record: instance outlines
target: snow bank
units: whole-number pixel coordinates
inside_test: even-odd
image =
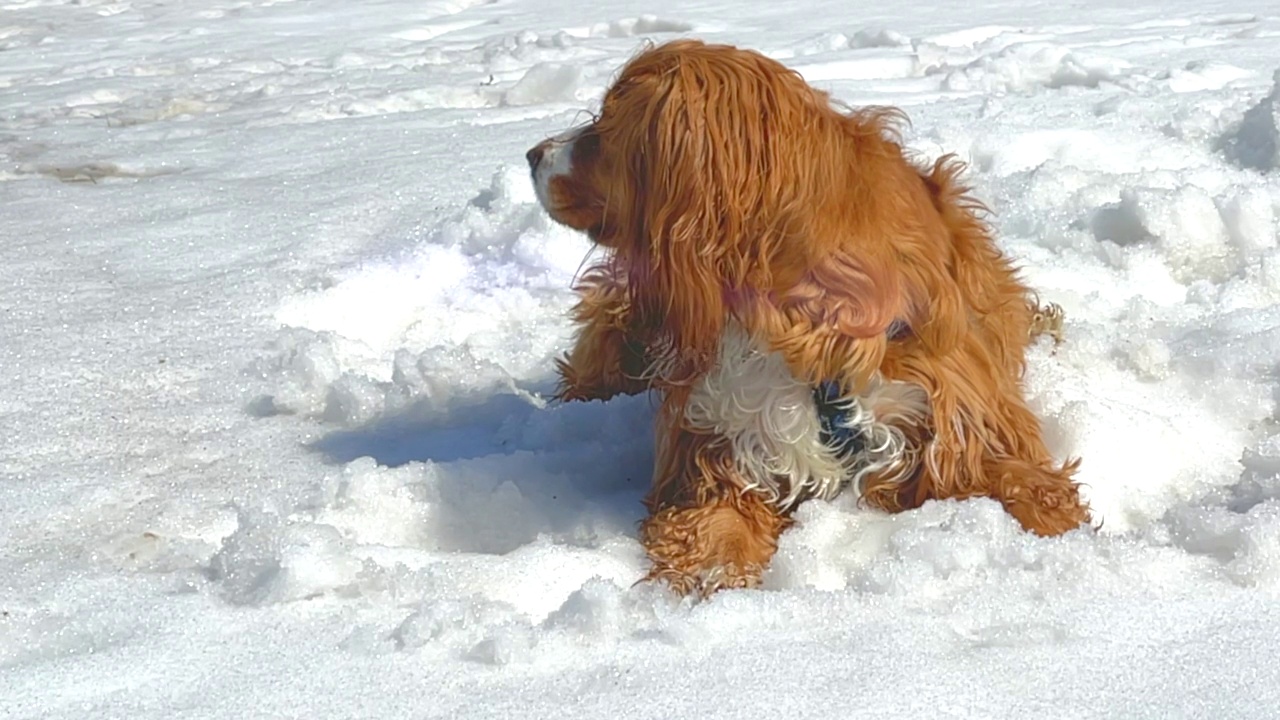
[[[276,315],[285,326],[276,341],[274,355],[263,362],[259,370],[273,379],[277,391],[255,403],[259,408],[355,425],[421,400],[441,404],[455,395],[499,385],[545,383],[552,357],[563,350],[569,331],[560,315],[541,312],[548,302],[564,312],[574,300],[568,289],[591,249],[586,239],[550,222],[536,202],[525,169],[511,165],[495,174],[491,187],[482,190],[465,209],[401,256],[366,264],[326,289],[292,299]]]

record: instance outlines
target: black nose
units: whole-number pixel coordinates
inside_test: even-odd
[[[531,169],[536,169],[543,157],[545,149],[544,144],[540,143],[527,151],[526,158]]]

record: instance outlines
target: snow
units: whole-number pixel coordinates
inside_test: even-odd
[[[7,718],[446,717],[995,717],[1254,718],[1280,715],[1280,246],[1279,13],[1260,2],[902,3],[852,8],[848,3],[592,2],[341,0],[0,0],[0,595],[0,715]],[[646,566],[635,535],[651,461],[650,400],[549,405],[553,359],[568,342],[569,284],[592,248],[539,210],[523,162],[528,146],[587,117],[619,66],[644,42],[685,35],[749,46],[786,62],[846,103],[897,103],[910,113],[909,145],[927,158],[954,151],[972,163],[971,179],[1030,282],[1067,311],[1066,344],[1033,350],[1026,386],[1056,454],[1076,455],[1101,527],[1047,540],[1026,534],[992,501],[934,503],[894,517],[858,508],[851,498],[805,504],[759,591],[728,591],[699,604],[635,582]]]

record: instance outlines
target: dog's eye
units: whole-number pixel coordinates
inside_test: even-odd
[[[579,165],[584,163],[593,161],[599,154],[601,145],[598,133],[589,130],[585,132],[574,141],[572,153],[572,160],[574,165]]]
[[[600,134],[593,131],[586,131],[573,142],[573,167],[580,168],[596,163],[600,155]]]

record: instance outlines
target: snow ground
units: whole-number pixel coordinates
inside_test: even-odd
[[[0,0],[0,652],[0,716],[7,718],[759,717],[1263,718],[1280,709],[1280,243],[1280,85],[1280,10],[1255,1],[898,3],[875,11],[834,0],[788,3],[331,0]],[[632,583],[645,566],[634,532],[650,461],[649,404],[642,398],[549,408],[550,360],[567,341],[568,284],[589,249],[584,239],[551,224],[536,206],[521,157],[528,145],[581,119],[640,41],[680,35],[737,43],[774,55],[850,104],[896,103],[912,115],[911,145],[928,156],[955,150],[973,162],[972,179],[1031,282],[1068,310],[1067,344],[1035,351],[1027,386],[1058,453],[1084,456],[1082,476],[1103,527],[1050,540],[1027,536],[992,502],[941,503],[889,518],[841,501],[806,505],[760,591],[727,592],[699,605]]]

